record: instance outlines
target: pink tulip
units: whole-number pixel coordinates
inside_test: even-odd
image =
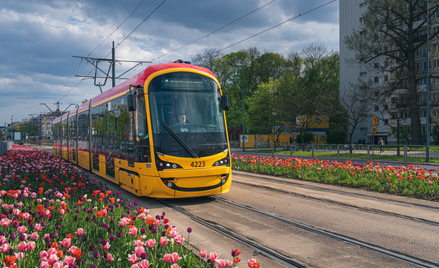
[[[178,266],[178,264],[173,264],[172,263],[171,268],[180,268],[182,267]]]
[[[128,254],[128,258],[129,262],[133,264],[137,262],[138,258],[135,254]]]
[[[27,220],[28,218],[29,220],[30,214],[28,213],[23,213],[22,215],[23,219]]]
[[[41,250],[39,254],[40,259],[40,263],[42,260],[48,260],[46,259],[50,256],[49,255],[46,251],[42,250]]]
[[[20,214],[20,210],[18,209],[14,209],[13,211],[13,215],[18,216]]]
[[[0,246],[0,251],[3,253],[9,252],[8,251],[10,247],[11,246],[7,243],[4,244]]]
[[[56,262],[52,264],[52,268],[68,268],[68,265],[63,266],[63,262],[59,261]],[[44,267],[43,265],[42,267]]]
[[[156,240],[154,239],[148,239],[150,240],[146,241],[146,245],[149,249],[153,248],[156,242]]]
[[[71,239],[67,238],[64,238],[61,243],[62,246],[66,248],[69,248],[71,245]]]
[[[180,257],[179,256],[177,252],[175,252],[171,254],[171,260],[174,264],[175,263],[180,259],[183,259]]]
[[[29,241],[27,244],[27,251],[33,251],[35,249],[36,245],[37,244],[33,241]]]
[[[64,264],[68,265],[70,264],[74,264],[76,260],[77,259],[71,256],[66,256],[64,260]]]
[[[22,234],[26,232],[27,231],[27,227],[23,226],[19,226],[17,229],[18,232]]]
[[[205,258],[207,255],[207,251],[203,250],[201,251],[200,251],[199,255],[201,256],[199,257]]]
[[[134,264],[129,268],[140,268],[138,264]]]
[[[25,256],[26,255],[22,252],[18,252],[20,253],[16,253],[14,254],[17,261],[23,261],[23,260]]]
[[[11,222],[12,221],[6,218],[4,218],[0,221],[0,225],[4,227],[7,227]]]
[[[133,227],[129,229],[129,231],[130,235],[135,236],[137,233],[138,229],[135,227]]]
[[[179,235],[178,235],[173,239],[178,243],[176,244],[181,244],[184,240],[183,236]]]
[[[135,247],[135,251],[134,251],[137,257],[140,257],[141,254],[145,252],[145,251],[144,247]]]
[[[249,259],[248,262],[248,266],[250,267],[256,263],[258,262],[254,259]]]
[[[171,261],[171,256],[172,258],[171,254],[165,254],[163,258],[163,259],[165,262],[166,263],[170,263]]]
[[[75,232],[78,236],[82,236],[84,233],[84,232],[83,228],[77,228],[79,229]]]
[[[50,248],[47,252],[48,255],[51,256],[49,255],[54,255],[55,254],[56,255],[57,254],[57,250],[54,248]]]
[[[105,250],[107,250],[111,247],[109,243],[107,242],[105,245],[101,245],[101,247]]]
[[[113,261],[114,259],[114,258],[111,253],[107,253],[107,256],[106,261],[109,262]]]
[[[179,234],[178,230],[176,228],[172,228],[169,234],[170,234],[171,237],[174,238]]]
[[[19,251],[22,252],[26,251],[27,250],[27,246],[26,241],[25,243],[24,241],[20,243],[16,246]]]
[[[68,251],[69,253],[73,255],[78,248],[75,246],[71,246]]]
[[[209,259],[211,263],[214,263],[217,258],[218,258],[219,254],[215,252],[211,252],[209,255]]]
[[[53,254],[49,256],[48,260],[50,264],[54,264],[52,263],[59,261],[59,257],[55,254]]]
[[[142,261],[138,263],[139,268],[147,268],[151,265],[150,264],[148,260],[142,260]]]
[[[32,240],[36,240],[39,236],[36,232],[33,232],[30,237],[31,237]]]
[[[4,244],[8,241],[7,240],[4,236],[0,236],[0,245]]]
[[[36,224],[34,228],[37,232],[41,231],[42,227],[41,224]]]
[[[169,242],[169,239],[164,236],[163,235],[160,239],[160,243],[163,247],[164,246]]]
[[[143,241],[139,240],[135,240],[134,245],[135,247],[139,247],[144,245]]]

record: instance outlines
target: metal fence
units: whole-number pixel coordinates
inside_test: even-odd
[[[344,161],[351,160],[360,163],[366,163],[370,161],[395,165],[419,165],[419,167],[425,167],[429,170],[433,168],[439,168],[439,146],[411,145],[388,145],[378,146],[380,145],[346,144],[334,144],[316,145],[311,143],[303,144],[286,144],[279,144],[275,147],[269,148],[246,148],[244,153],[260,154],[281,156],[300,157],[314,158],[331,160]]]

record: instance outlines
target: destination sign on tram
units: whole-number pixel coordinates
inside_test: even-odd
[[[201,79],[179,78],[174,78],[164,77],[161,82],[161,87],[167,89],[181,89],[202,90],[211,90],[210,85],[206,80],[206,82]]]

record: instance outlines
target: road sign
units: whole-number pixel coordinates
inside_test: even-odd
[[[376,126],[374,126],[372,131],[371,134],[378,134],[378,132]]]
[[[379,125],[379,123],[377,117],[375,116],[372,123],[374,125]]]

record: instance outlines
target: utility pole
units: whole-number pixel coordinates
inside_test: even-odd
[[[429,21],[430,11],[429,13],[430,5],[430,0],[427,0],[427,57],[427,78],[426,97],[427,95],[426,104],[426,160],[428,163],[429,159],[429,155],[430,135],[430,126],[429,124],[430,118],[429,101],[430,97],[429,93],[430,83],[430,76],[429,78],[430,66],[429,44],[430,36],[429,38],[430,32]]]
[[[101,93],[103,93],[102,86],[105,86],[108,78],[110,77],[110,70],[112,70],[112,76],[111,74],[112,83],[112,87],[116,87],[116,79],[122,79],[127,80],[128,78],[121,77],[138,66],[144,63],[153,63],[150,61],[141,61],[119,60],[115,59],[115,53],[114,40],[112,46],[112,59],[100,58],[95,58],[79,56],[73,56],[74,58],[78,58],[85,59],[89,63],[95,67],[95,76],[81,75],[76,75],[76,77],[83,77],[83,79],[91,78],[94,79],[94,85],[100,88]],[[115,71],[116,62],[121,63],[125,62],[136,63],[135,65],[120,75],[116,77],[116,69]],[[98,67],[100,62],[109,62],[109,67],[107,72]],[[105,79],[103,83],[97,82],[97,78]],[[98,76],[98,71],[104,75],[105,76]]]

